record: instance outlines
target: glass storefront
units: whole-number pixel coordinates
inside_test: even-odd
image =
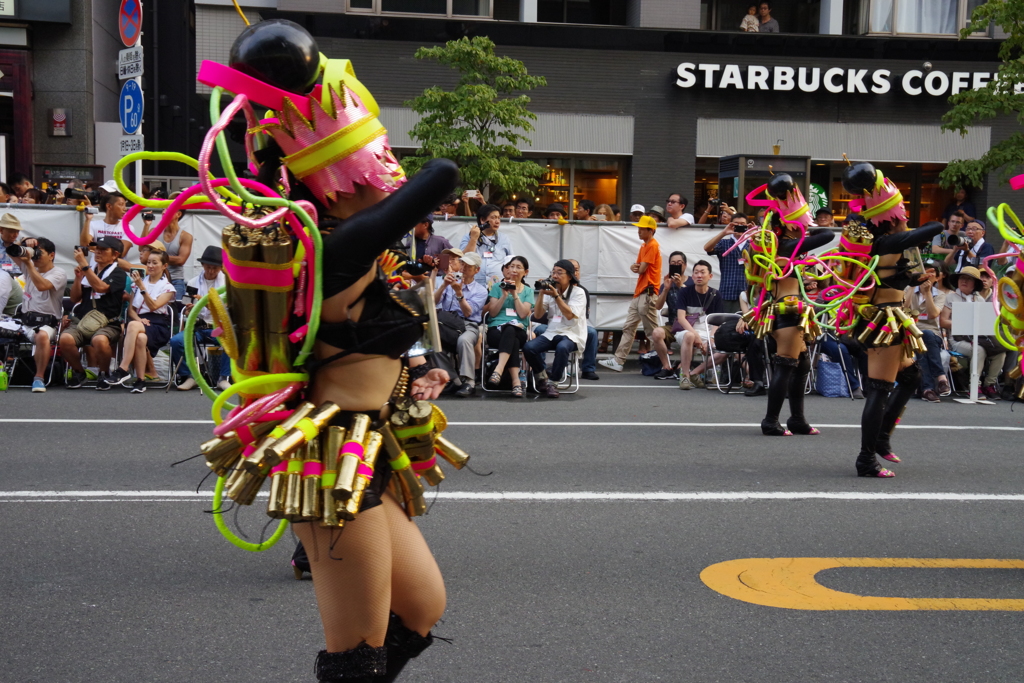
[[[586,198],[596,204],[621,204],[621,183],[624,161],[613,157],[562,157],[534,159],[546,168],[533,199],[537,206],[544,206],[557,202],[573,209],[578,202]]]

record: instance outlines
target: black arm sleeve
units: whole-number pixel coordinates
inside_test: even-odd
[[[810,230],[800,246],[801,252],[805,252],[826,245],[834,238],[835,234],[830,228],[816,228]],[[799,242],[799,239],[783,239],[779,241],[778,256],[783,257],[792,257],[794,250]]]
[[[401,188],[380,202],[358,212],[346,220],[324,240],[323,267],[323,296],[328,298],[350,286],[370,269],[376,257],[409,231],[440,204],[441,200],[452,192],[459,180],[458,166],[447,159],[435,159],[430,161]]]
[[[874,240],[871,252],[872,255],[881,255],[901,253],[907,249],[918,246],[925,242],[929,242],[944,229],[942,223],[933,221],[915,229],[894,234],[884,235]]]

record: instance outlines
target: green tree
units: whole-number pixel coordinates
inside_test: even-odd
[[[507,196],[524,192],[535,186],[544,169],[533,161],[521,160],[520,144],[530,140],[525,134],[534,130],[532,123],[537,118],[527,107],[531,98],[521,93],[547,84],[545,77],[529,75],[524,64],[512,58],[495,56],[494,43],[486,36],[449,41],[445,46],[419,48],[415,54],[415,58],[434,60],[462,73],[457,85],[450,93],[435,85],[405,104],[422,116],[410,133],[420,146],[415,156],[403,158],[402,164],[411,175],[429,159],[442,157],[451,159],[460,166],[464,188],[481,190],[486,201],[498,190]]]
[[[993,22],[1009,35],[1000,47],[999,56],[1002,63],[995,77],[981,89],[965,91],[951,97],[949,101],[953,106],[943,117],[942,130],[958,132],[965,136],[968,127],[979,121],[1003,115],[1013,115],[1019,123],[1024,123],[1024,92],[1017,90],[1017,84],[1024,84],[1024,0],[990,0],[974,10],[968,26],[961,31],[961,39],[965,39],[977,31],[986,31]],[[940,175],[940,182],[945,186],[967,187],[982,187],[988,173],[999,170],[1002,183],[1018,172],[1024,161],[1024,134],[1018,132],[995,145],[978,160],[954,160]]]

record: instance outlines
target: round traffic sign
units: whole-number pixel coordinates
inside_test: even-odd
[[[127,47],[132,47],[138,42],[141,32],[142,21],[141,10],[141,0],[121,0],[118,18],[119,33],[123,44]]]
[[[141,125],[143,114],[143,98],[141,88],[136,80],[126,80],[120,92],[119,103],[119,118],[126,135],[132,135],[136,133]]]

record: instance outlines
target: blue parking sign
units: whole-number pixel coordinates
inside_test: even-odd
[[[126,80],[121,88],[119,100],[119,115],[121,124],[125,134],[132,135],[136,133],[141,125],[143,114],[143,102],[142,91],[137,81],[133,80]]]

